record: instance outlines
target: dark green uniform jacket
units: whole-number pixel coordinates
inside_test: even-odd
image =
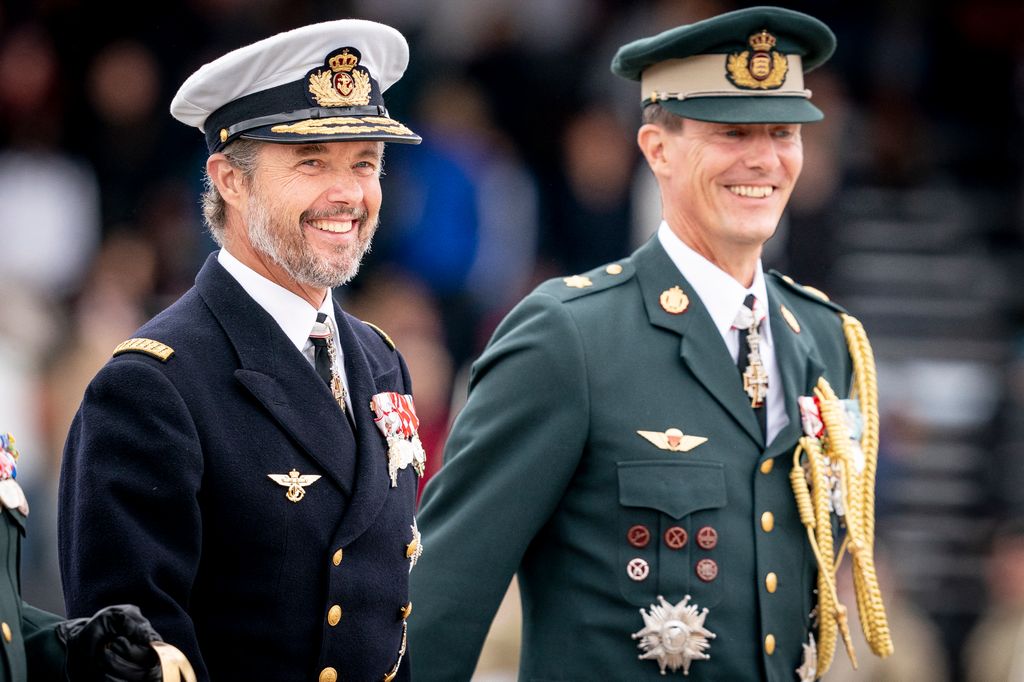
[[[0,587],[0,649],[3,662],[0,668],[0,682],[58,682],[64,679],[65,648],[57,638],[55,627],[63,618],[35,608],[23,602],[20,595],[20,544],[24,531],[25,517],[19,510],[0,507],[2,516],[0,523],[0,552],[2,556],[0,568],[3,572]]]
[[[514,572],[519,574],[524,620],[520,675],[521,680],[661,680],[657,661],[643,660],[632,634],[645,627],[640,613],[662,596],[674,605],[686,596],[708,613],[704,626],[716,635],[707,651],[711,659],[692,661],[688,680],[794,680],[810,627],[816,566],[787,480],[801,428],[797,403],[824,375],[841,397],[848,393],[851,365],[837,308],[774,274],[766,277],[774,348],[781,373],[789,423],[766,449],[735,364],[704,306],[655,238],[621,263],[587,273],[590,285],[578,278],[549,280],[530,295],[503,321],[473,370],[468,403],[453,426],[442,469],[427,486],[418,518],[425,553],[410,577],[415,614],[409,621],[413,676],[419,682],[468,680],[494,613]],[[708,440],[687,452],[660,449],[636,432],[672,429]],[[685,311],[672,315],[660,303],[661,294],[677,285],[690,298]]]

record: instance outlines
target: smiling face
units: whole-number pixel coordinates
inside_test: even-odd
[[[686,119],[679,130],[671,131],[654,124],[644,125],[640,131],[640,143],[659,182],[665,219],[676,234],[689,246],[720,266],[745,258],[758,258],[762,244],[774,233],[802,167],[803,155],[799,124],[723,124]]]
[[[264,144],[261,149],[255,174],[244,187],[240,213],[244,227],[235,236],[250,257],[237,256],[260,273],[299,295],[310,288],[320,290],[342,285],[354,277],[376,229],[381,202],[380,173],[383,144],[379,142],[335,142],[306,145]],[[255,268],[250,261],[254,256],[258,262]]]

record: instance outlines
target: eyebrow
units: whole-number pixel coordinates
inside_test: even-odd
[[[309,143],[311,144],[292,145],[292,151],[294,156],[300,157],[304,156],[326,154],[328,149],[325,143]],[[374,141],[367,141],[365,147],[356,153],[357,158],[368,158],[379,160],[383,155],[383,145]]]

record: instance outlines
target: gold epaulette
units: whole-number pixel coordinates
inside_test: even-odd
[[[121,354],[129,352],[137,352],[149,355],[163,362],[167,362],[170,357],[174,354],[174,349],[160,342],[154,340],[143,338],[131,338],[119,344],[114,350],[112,355],[115,357]]]
[[[390,348],[392,351],[396,350],[396,345],[390,336],[379,327],[376,325],[364,320],[362,322],[375,331]]]

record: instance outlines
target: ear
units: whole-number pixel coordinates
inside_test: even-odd
[[[208,157],[206,165],[207,173],[226,203],[237,210],[241,208],[246,189],[242,172],[230,163],[227,157],[221,153],[214,153]]]
[[[641,126],[637,134],[637,142],[648,164],[656,176],[662,175],[666,169],[667,164],[666,153],[666,138],[669,133],[660,126],[648,123]]]

